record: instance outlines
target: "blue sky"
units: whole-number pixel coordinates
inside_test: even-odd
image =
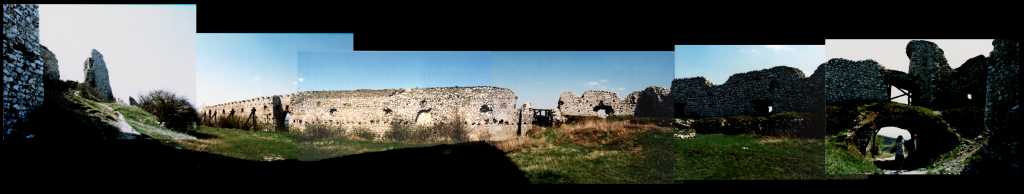
[[[472,86],[488,85],[509,88],[516,92],[520,103],[530,103],[539,108],[553,108],[561,92],[569,90],[580,96],[584,90],[611,90],[623,97],[629,93],[653,85],[667,88],[671,81],[672,53],[667,51],[657,52],[577,52],[556,51],[530,52],[494,51],[357,51],[353,52],[300,52],[299,72],[304,81],[298,85],[300,90],[338,90],[433,87]]]
[[[671,51],[631,52],[586,52],[546,51],[542,52],[486,51],[352,51],[352,34],[199,34],[199,57],[200,101],[207,105],[262,96],[310,90],[336,90],[473,86],[486,85],[509,88],[515,91],[520,103],[531,103],[540,108],[553,108],[561,91],[572,91],[579,95],[587,89],[611,90],[621,97],[650,85],[669,87],[672,78],[673,56]]]
[[[55,55],[58,61],[60,76],[62,80],[72,80],[80,82],[84,80],[83,63],[90,56],[92,48],[102,52],[108,70],[110,83],[115,97],[124,101],[130,96],[137,96],[146,92],[158,89],[168,90],[185,97],[195,104],[196,96],[196,27],[196,5],[39,5],[40,19],[39,23],[40,43],[50,49]]]
[[[435,87],[493,85],[490,65],[492,60],[490,52],[442,51],[397,51],[393,52],[379,51],[349,52],[299,52],[299,73],[304,80],[299,86],[300,90],[340,90]]]
[[[554,108],[562,91],[571,91],[580,96],[584,90],[604,90],[616,92],[621,99],[632,92],[644,89],[649,86],[659,86],[668,89],[672,80],[673,56],[671,51],[603,51],[571,52],[539,51],[537,52],[495,52],[494,81],[496,85],[513,89],[520,98],[520,103],[529,102],[540,108]]]
[[[243,34],[215,34],[203,33],[197,35],[198,49],[196,71],[198,83],[197,87],[199,106],[252,98],[252,97],[291,93],[297,91],[297,86],[300,81],[298,75],[298,69],[299,53],[307,51],[352,51],[352,34],[263,34],[259,33]]]
[[[824,45],[675,45],[675,78],[682,78],[702,76],[716,84],[722,84],[733,74],[769,68],[782,65],[800,69],[806,76],[810,76],[817,67],[826,61]]]

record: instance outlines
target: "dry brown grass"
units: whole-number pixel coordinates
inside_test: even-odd
[[[520,137],[501,141],[494,141],[490,143],[506,153],[511,153],[526,149],[540,147],[550,144],[545,139],[541,138]]]
[[[558,128],[558,132],[573,143],[579,145],[590,147],[609,146],[631,146],[639,135],[649,130],[669,130],[653,124],[642,124],[626,121],[589,120],[575,124],[567,125]]]
[[[502,141],[489,142],[507,153],[511,153],[526,149],[549,146],[556,144],[573,144],[593,148],[618,148],[634,150],[638,144],[637,140],[642,134],[653,131],[664,132],[671,132],[670,128],[662,127],[653,123],[645,122],[637,122],[626,120],[607,120],[594,119],[590,120],[585,120],[569,124],[563,124],[559,126],[548,128],[540,128],[532,129],[527,131],[524,136]]]

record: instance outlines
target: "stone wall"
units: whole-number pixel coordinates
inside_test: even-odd
[[[998,39],[993,41],[994,48],[990,55],[990,63],[987,69],[986,98],[984,109],[984,116],[985,130],[991,136],[982,149],[980,163],[972,164],[974,173],[989,174],[1005,174],[1019,176],[1023,174],[1022,168],[1024,156],[1021,152],[1023,134],[1020,126],[1024,125],[1022,121],[1022,104],[1021,96],[1024,91],[1024,70],[1021,66],[1024,58],[1021,52],[1024,41],[1016,40],[1004,40]]]
[[[458,87],[337,91],[309,91],[279,96],[264,97],[204,107],[201,113],[204,118],[213,121],[227,117],[234,117],[239,119],[253,121],[252,116],[260,129],[268,130],[280,127],[295,131],[302,131],[307,124],[316,123],[347,129],[368,129],[377,133],[383,133],[389,129],[393,122],[411,125],[428,126],[441,122],[462,122],[468,126],[470,137],[476,139],[482,135],[489,136],[491,140],[499,140],[511,138],[528,130],[532,110],[526,105],[516,106],[517,97],[511,89],[482,86],[480,87]],[[275,115],[275,107],[280,111]]]
[[[248,126],[261,130],[271,130],[277,128],[278,123],[274,121],[273,108],[273,99],[281,96],[268,96],[244,100],[231,102],[210,106],[203,107],[200,113],[204,123],[215,123],[219,122],[223,119],[232,118],[242,121]]]
[[[90,93],[100,101],[108,102],[112,102],[115,100],[113,96],[111,86],[110,88],[109,76],[105,62],[103,59],[103,55],[97,50],[93,49],[91,52],[91,57],[85,60],[84,65],[84,69],[85,79],[84,83],[91,91]]]
[[[627,99],[636,99],[636,107],[633,116],[640,118],[671,118],[674,114],[673,105],[673,101],[670,90],[668,89],[655,86],[650,86],[641,91],[631,93]]]
[[[948,86],[945,90],[946,95],[944,95],[946,99],[944,105],[947,107],[959,107],[965,105],[969,105],[975,107],[984,107],[985,100],[987,73],[988,58],[982,55],[979,55],[968,60],[962,65],[955,69],[948,81]],[[968,100],[967,95],[972,95]]]
[[[42,104],[44,99],[44,62],[42,56],[45,50],[39,43],[39,17],[37,5],[21,5],[3,4],[4,19],[3,24],[4,30],[3,46],[4,50],[3,67],[3,105],[4,125],[0,140],[2,142],[7,139],[15,124],[23,122],[29,113]]]
[[[811,111],[813,102],[819,100],[821,96],[810,95],[823,88],[818,87],[799,70],[791,67],[779,66],[773,68],[732,75],[723,85],[714,85],[702,77],[677,79],[673,80],[671,93],[675,104],[674,109],[678,116],[694,116],[703,117],[760,114],[767,114],[771,112],[793,111],[802,112]]]
[[[51,81],[59,81],[60,79],[58,62],[54,53],[44,46],[42,46],[43,53],[42,58],[44,62],[44,79]]]
[[[590,90],[584,92],[582,96],[577,96],[572,92],[564,92],[560,94],[557,105],[558,112],[561,117],[568,116],[603,117],[619,115],[633,115],[636,107],[636,95],[630,95],[623,99],[619,98],[616,93],[608,91]]]
[[[918,40],[914,40],[909,42],[906,48],[906,53],[910,61],[908,73],[916,80],[920,88],[915,94],[911,96],[911,100],[915,105],[929,107],[933,107],[939,103],[937,99],[941,92],[943,86],[945,86],[945,78],[951,75],[952,70],[944,56],[944,51],[934,43],[928,41]]]
[[[884,68],[876,62],[872,60],[853,61],[845,59],[837,58],[822,64],[815,70],[815,74],[820,74],[824,80],[825,90],[825,99],[827,104],[854,101],[887,101],[890,97],[889,85],[885,80],[882,72]]]

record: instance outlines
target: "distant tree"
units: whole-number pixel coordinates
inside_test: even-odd
[[[168,128],[181,131],[191,130],[195,123],[199,121],[199,116],[197,111],[184,97],[176,95],[170,92],[162,90],[155,90],[139,97],[137,106],[154,115]]]

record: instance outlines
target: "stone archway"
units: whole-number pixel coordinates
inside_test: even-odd
[[[600,101],[597,105],[593,107],[593,111],[597,113],[599,115],[610,116],[614,115],[615,111],[612,106],[606,105],[602,102],[604,101]]]
[[[916,149],[913,154],[906,157],[903,168],[908,169],[914,169],[924,167],[931,163],[941,155],[950,151],[958,145],[961,140],[960,136],[940,117],[928,109],[895,103],[880,103],[866,107],[865,112],[861,112],[862,117],[857,121],[858,125],[851,129],[852,134],[847,137],[848,145],[854,145],[862,155],[870,156],[870,146],[876,135],[883,127],[892,126],[904,129],[911,133],[917,141]]]

